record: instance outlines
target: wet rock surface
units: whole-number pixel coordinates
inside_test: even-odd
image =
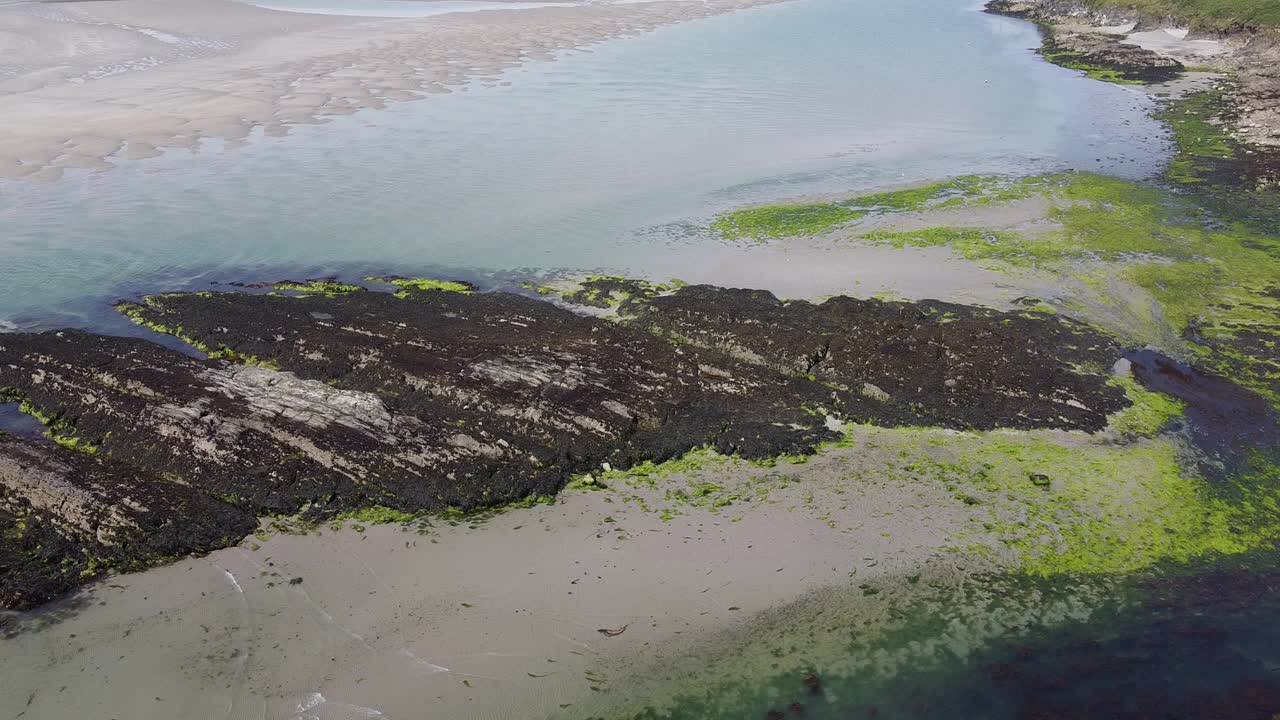
[[[115,567],[234,543],[252,530],[255,515],[303,512],[318,518],[361,507],[384,506],[409,512],[455,508],[470,510],[559,491],[575,474],[672,458],[703,445],[751,459],[811,452],[817,443],[838,437],[828,427],[830,417],[886,425],[932,425],[959,429],[1020,428],[1101,429],[1126,400],[1103,376],[1078,369],[1110,367],[1122,351],[1104,336],[1063,320],[931,302],[903,303],[836,298],[821,304],[780,301],[768,293],[694,286],[665,293],[635,292],[622,301],[617,319],[584,316],[547,301],[511,294],[408,289],[397,293],[349,291],[300,297],[232,292],[154,296],[122,308],[135,320],[178,336],[225,359],[198,359],[147,341],[67,331],[0,336],[0,392],[42,419],[63,448],[9,438],[0,448],[7,512],[43,517],[68,549],[48,559],[116,554]],[[44,585],[29,580],[24,598],[53,596],[66,589],[65,574],[49,573]],[[5,557],[31,557],[31,550],[9,537]]]
[[[845,419],[876,424],[941,426],[960,429],[1029,428],[1069,428],[1099,430],[1106,426],[1106,415],[1125,406],[1118,396],[1099,391],[1100,377],[1070,371],[1121,351],[1111,340],[1077,323],[933,301],[906,303],[836,297],[817,305],[804,302],[783,303],[767,292],[693,286],[675,294],[623,305],[620,311],[634,323],[685,346],[710,350],[789,375],[805,376],[829,388]]]
[[[32,607],[109,569],[137,569],[195,552],[209,551],[236,542],[257,527],[253,514],[221,501],[175,476],[149,473],[134,466],[55,446],[37,444],[0,434],[0,550],[0,606],[14,608]]]
[[[1237,471],[1254,456],[1280,456],[1280,421],[1274,408],[1260,395],[1218,377],[1206,373],[1150,350],[1128,352],[1124,357],[1131,362],[1133,375],[1145,387],[1184,401],[1187,425],[1194,445],[1202,455],[1201,470],[1206,476],[1225,476]]]
[[[1132,82],[1156,83],[1176,79],[1185,69],[1181,62],[1135,45],[1126,44],[1123,36],[1092,32],[1075,32],[1057,28],[1047,32],[1041,53],[1051,62],[1068,67],[1087,67],[1115,71],[1121,79]]]

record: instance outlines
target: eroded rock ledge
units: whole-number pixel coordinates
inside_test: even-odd
[[[0,604],[20,608],[46,601],[106,567],[131,568],[235,543],[252,531],[257,515],[304,512],[317,517],[373,505],[407,511],[475,509],[559,491],[576,473],[672,458],[703,445],[751,459],[812,451],[817,443],[834,438],[830,418],[883,425],[926,425],[960,429],[1049,428],[1097,431],[1128,401],[1105,377],[1122,352],[1109,338],[1081,325],[1031,312],[1009,313],[936,302],[904,303],[836,297],[820,304],[781,301],[766,292],[694,286],[672,290],[610,279],[606,294],[622,288],[616,318],[592,317],[545,300],[507,293],[474,293],[457,284],[407,284],[395,294],[330,284],[307,296],[229,292],[152,296],[121,308],[137,322],[178,336],[219,359],[197,359],[150,342],[75,331],[0,335],[0,394],[45,422],[60,447],[7,438],[0,442]]]

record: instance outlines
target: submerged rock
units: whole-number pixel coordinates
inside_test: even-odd
[[[122,308],[136,321],[177,336],[209,353],[211,359],[196,359],[150,342],[74,331],[4,335],[0,341],[0,397],[22,402],[68,450],[7,440],[0,453],[12,459],[2,472],[7,509],[46,517],[72,558],[114,551],[118,567],[234,543],[251,531],[257,514],[306,512],[316,517],[375,505],[406,512],[483,507],[557,492],[577,473],[669,459],[703,445],[751,459],[812,452],[816,443],[837,438],[828,417],[886,425],[929,425],[960,429],[1045,428],[1099,430],[1126,401],[1102,376],[1077,369],[1110,367],[1121,352],[1108,337],[1059,319],[930,302],[906,303],[836,298],[820,304],[784,302],[765,292],[692,286],[664,294],[635,292],[622,300],[616,320],[584,316],[550,302],[506,293],[451,292],[436,286],[405,284],[400,292],[325,293],[301,297],[233,292],[153,296]],[[44,598],[66,589],[50,580]]]

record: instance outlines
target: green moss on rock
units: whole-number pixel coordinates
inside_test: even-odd
[[[343,283],[330,279],[309,279],[304,282],[290,281],[282,281],[271,284],[274,289],[293,291],[306,294],[319,294],[330,296],[342,295],[366,290],[361,286],[347,283]]]
[[[444,292],[471,293],[475,291],[475,287],[469,283],[460,281],[425,278],[411,278],[392,276],[371,276],[364,279],[368,281],[388,283],[400,287],[400,291],[394,293],[395,297],[406,298],[413,292]]]

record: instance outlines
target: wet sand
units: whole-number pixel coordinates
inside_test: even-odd
[[[376,18],[273,11],[229,0],[121,0],[117,2],[23,2],[0,5],[0,169],[0,176],[40,181],[56,180],[68,169],[106,170],[113,155],[133,159],[152,157],[168,148],[196,148],[207,138],[240,143],[256,131],[278,136],[291,126],[458,88],[470,79],[495,78],[505,69],[530,60],[550,60],[556,53],[682,21],[739,9],[770,0],[710,0],[704,3],[674,1],[464,12],[417,18]]]
[[[15,619],[0,655],[0,675],[7,679],[0,712],[4,717],[255,718],[418,718],[489,718],[585,717],[641,694],[645,702],[661,702],[653,686],[666,687],[654,672],[676,658],[695,663],[711,648],[732,644],[762,614],[823,590],[848,598],[841,610],[874,619],[911,589],[901,578],[922,573],[956,579],[1016,561],[996,536],[972,533],[989,509],[966,502],[945,484],[883,472],[900,451],[881,430],[855,431],[851,446],[828,449],[804,463],[765,467],[736,460],[713,460],[694,471],[643,480],[610,479],[606,490],[569,489],[552,504],[512,509],[482,522],[435,522],[423,531],[388,525],[328,527],[306,536],[271,532],[233,548],[144,573],[109,578],[66,602]],[[1075,432],[1045,432],[1041,437],[1065,447],[1109,442]],[[986,560],[947,551],[959,537],[991,548]],[[869,583],[898,589],[871,597],[855,590]],[[743,658],[740,672],[747,676],[764,658]],[[939,443],[956,433],[935,431]]]
[[[1012,202],[981,206],[873,216],[818,236],[789,238],[779,241],[729,245],[703,263],[669,266],[667,275],[692,283],[765,289],[782,298],[811,299],[840,295],[918,300],[934,299],[1006,310],[1012,308],[1016,299],[1027,296],[1051,298],[1062,294],[1061,279],[1028,271],[1011,272],[1006,268],[994,269],[969,260],[946,247],[898,248],[863,242],[859,237],[873,231],[912,231],[942,225],[959,228],[978,228],[1034,234],[1055,227],[1046,217],[1051,205],[1045,198],[1035,197]],[[778,202],[803,203],[845,199],[848,194],[789,197]],[[915,184],[878,187],[863,192],[887,192],[919,186]],[[650,279],[664,281],[669,278],[656,274]]]

